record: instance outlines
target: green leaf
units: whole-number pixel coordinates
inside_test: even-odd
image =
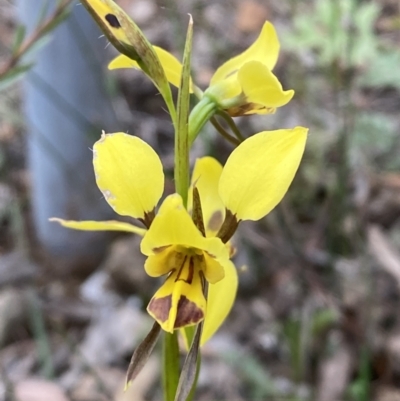
[[[10,86],[15,83],[24,76],[25,73],[32,67],[33,63],[29,64],[27,64],[14,67],[1,77],[0,78],[0,91],[4,90]]]
[[[175,401],[187,401],[188,399],[193,397],[193,393],[195,389],[195,384],[198,377],[200,366],[200,360],[199,362],[200,354],[199,352],[200,348],[200,343],[203,325],[204,321],[197,325],[195,335],[188,354],[186,358],[183,366],[181,375],[179,379],[178,387],[176,392]]]
[[[18,25],[20,26],[17,26],[14,37],[14,40],[11,49],[12,49],[12,53],[15,54],[19,49],[26,35],[26,27],[22,25]]]
[[[50,22],[42,32],[42,36],[43,36],[51,32],[52,31],[59,25],[69,16],[71,10],[65,9],[55,18]]]
[[[42,48],[48,43],[49,43],[51,39],[50,35],[45,35],[34,42],[24,53],[24,56],[27,60],[29,58]]]
[[[125,388],[129,387],[131,383],[140,372],[144,366],[152,352],[160,334],[161,328],[156,321],[148,334],[139,346],[135,350],[132,356],[128,369],[126,379],[126,384]]]
[[[400,64],[400,51],[396,49],[388,49],[390,50],[380,51],[368,66],[368,68],[358,80],[357,85],[369,87],[380,87],[385,86],[400,89],[400,70],[398,67]]]
[[[175,397],[179,379],[180,359],[177,333],[176,331],[172,334],[166,332],[164,333],[163,350],[163,373],[162,375],[163,383],[164,401],[173,401]]]

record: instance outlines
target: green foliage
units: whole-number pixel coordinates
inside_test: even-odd
[[[313,311],[302,313],[301,317],[296,316],[287,320],[283,327],[283,331],[289,350],[293,375],[296,381],[301,381],[304,375],[306,364],[306,355],[310,355],[310,349],[319,336],[336,322],[338,318],[337,312],[328,308],[323,309],[317,309]]]
[[[359,77],[357,81],[360,86],[376,88],[384,86],[389,87],[394,87],[400,90],[400,51],[396,49],[381,49],[379,54],[368,67]]]
[[[350,159],[357,163],[371,162],[376,164],[379,162],[380,168],[389,169],[395,169],[400,167],[397,151],[398,134],[396,128],[396,122],[383,113],[376,113],[360,112],[355,116],[353,133],[349,144],[352,157]]]
[[[14,37],[14,39],[11,50],[13,54],[17,54],[18,51],[21,46],[26,35],[26,29],[24,26],[20,25],[21,26],[17,26]]]
[[[22,64],[17,66],[13,68],[8,71],[4,75],[0,77],[0,91],[3,91],[15,83],[23,77],[27,71],[31,68],[33,64],[31,63],[29,64]]]
[[[21,25],[17,27],[14,35],[14,39],[11,47],[9,59],[5,62],[5,66],[0,71],[0,91],[3,91],[23,77],[27,73],[34,64],[21,60],[26,58],[28,54],[31,54],[37,51],[48,42],[50,33],[69,15],[69,11],[67,7],[72,0],[66,0],[64,1],[59,1],[57,6],[52,15],[46,19],[45,17],[48,13],[48,5],[42,8],[37,28],[28,38],[26,35],[26,28]]]
[[[359,371],[358,375],[354,381],[350,385],[347,391],[352,401],[366,401],[370,400],[370,382],[371,378],[370,357],[370,352],[367,347],[364,346],[361,353],[359,363]]]
[[[238,371],[238,374],[242,376],[249,384],[249,399],[255,400],[268,399],[277,396],[277,391],[274,383],[269,374],[261,364],[253,356],[240,352],[231,352],[229,353],[223,354],[223,358]]]
[[[343,69],[355,69],[359,74],[356,83],[360,85],[371,86],[391,86],[400,87],[400,71],[397,67],[400,63],[400,51],[384,42],[380,36],[375,33],[375,24],[380,12],[380,8],[377,2],[360,2],[356,0],[321,0],[315,3],[312,12],[303,10],[294,14],[294,30],[283,37],[283,44],[287,49],[297,53],[302,58],[312,55],[312,62],[318,67],[322,68],[337,64]],[[300,7],[310,7],[306,2],[302,2]]]
[[[357,6],[357,0],[341,0],[337,1],[321,0],[315,3],[315,7],[312,13],[308,12],[296,13],[294,21],[294,32],[283,38],[287,47],[298,52],[307,51],[312,51],[316,54],[315,63],[320,66],[327,66],[338,61],[342,66],[357,67],[364,65],[371,60],[377,51],[378,41],[374,33],[374,24],[379,12],[377,4],[371,2]],[[353,42],[350,53],[348,53],[349,39]]]

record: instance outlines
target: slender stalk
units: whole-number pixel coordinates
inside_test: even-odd
[[[215,117],[212,117],[210,120],[214,127],[222,137],[223,137],[234,145],[237,146],[241,143],[240,142],[237,138],[232,137],[219,123]]]
[[[163,349],[162,354],[163,364],[162,381],[163,385],[164,401],[174,401],[178,385],[179,379],[180,370],[179,351],[177,333],[176,331],[172,334],[168,333],[164,333],[163,344]]]
[[[232,131],[239,141],[239,142],[243,142],[245,139],[236,125],[232,117],[226,112],[221,110],[221,111],[218,112],[218,116],[219,115],[225,120],[229,127]]]
[[[33,32],[31,36],[26,39],[18,48],[0,69],[0,80],[13,68],[18,64],[21,59],[44,35],[48,33],[51,28],[56,20],[60,18],[66,11],[67,7],[71,4],[73,0],[65,0],[59,4],[51,15]]]
[[[190,100],[190,64],[192,43],[193,27],[193,22],[191,16],[190,18],[187,34],[183,62],[183,67],[181,80],[178,97],[177,112],[177,123],[175,137],[175,150],[174,154],[175,158],[175,167],[174,172],[176,192],[182,197],[185,208],[187,204],[189,185],[189,153],[190,145],[188,135],[188,127]]]
[[[208,120],[216,113],[217,109],[217,105],[215,101],[209,96],[205,95],[196,105],[191,112],[189,118],[189,141],[190,145],[192,145],[200,131]]]

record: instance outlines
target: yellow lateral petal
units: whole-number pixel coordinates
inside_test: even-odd
[[[182,199],[178,194],[174,194],[167,197],[162,204],[156,216],[141,243],[141,249],[142,253],[148,256],[157,253],[157,250],[163,247],[171,245],[179,245],[185,248],[198,249],[204,251],[214,256],[217,261],[227,259],[229,259],[228,251],[225,246],[219,238],[205,238],[196,227],[187,211],[182,204]]]
[[[238,284],[238,277],[236,269],[233,263],[230,261],[225,267],[225,278],[215,284],[209,284],[206,315],[204,323],[201,341],[201,345],[204,345],[214,334],[222,324],[228,315],[233,305],[236,295]]]
[[[102,138],[94,145],[93,154],[93,160],[97,184],[109,204],[117,213],[137,218],[144,218],[145,213],[151,212],[155,207],[162,194],[164,187],[164,176],[161,162],[157,154],[149,145],[139,138],[122,133],[103,134]]]
[[[140,69],[140,67],[137,62],[124,55],[119,55],[113,59],[108,65],[108,70],[132,68],[139,69]]]
[[[206,279],[210,284],[214,284],[222,280],[225,276],[225,266],[230,263],[229,259],[221,260],[223,261],[218,262],[212,257],[206,253],[204,253],[205,270],[203,268],[203,272]],[[224,263],[222,266],[220,262]]]
[[[139,235],[144,236],[146,229],[138,227],[134,225],[127,223],[116,221],[79,221],[65,220],[57,218],[50,218],[49,221],[56,222],[67,228],[86,231],[122,231],[134,233]]]
[[[223,170],[219,186],[219,193],[226,207],[240,220],[258,220],[270,212],[281,200],[291,184],[297,170],[304,151],[308,129],[301,127],[295,128],[261,132],[245,140],[231,153]]]
[[[167,51],[157,46],[153,46],[153,48],[158,57],[166,75],[168,82],[178,88],[180,84],[181,75],[182,71],[182,65],[178,59],[173,55]],[[124,68],[130,68],[141,69],[137,62],[123,55],[119,55],[110,62],[108,66],[109,70]],[[190,88],[190,93],[193,93],[192,83],[191,81]]]
[[[209,156],[197,159],[193,171],[190,190],[189,188],[189,199],[188,204],[190,209],[192,204],[192,195],[193,185],[197,186],[200,196],[206,234],[208,237],[215,236],[222,224],[225,214],[225,208],[219,195],[218,190],[219,181],[222,171],[222,165],[215,159]]]
[[[163,330],[172,333],[174,329],[193,325],[198,323],[204,318],[206,306],[206,301],[203,294],[201,280],[199,271],[196,271],[193,276],[193,280],[189,283],[184,280],[180,279],[181,271],[176,270],[168,277],[166,281],[153,297],[147,308],[150,315],[159,323]]]
[[[252,61],[247,63],[239,70],[238,79],[244,93],[248,102],[251,103],[259,104],[267,108],[275,108],[280,107],[288,103],[292,98],[294,94],[293,90],[284,91],[281,84],[274,74],[264,65],[257,61]]]
[[[276,63],[279,52],[279,41],[274,27],[270,22],[266,21],[259,36],[253,44],[249,48],[239,55],[229,60],[217,69],[210,82],[210,86],[225,79],[225,78],[234,74],[247,62],[254,60],[259,61],[267,66],[271,71]]]
[[[168,273],[177,268],[177,255],[177,251],[175,246],[168,246],[158,250],[147,258],[144,267],[147,274],[152,277],[156,277],[164,275]]]

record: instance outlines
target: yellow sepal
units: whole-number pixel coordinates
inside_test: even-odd
[[[139,138],[122,133],[103,134],[102,138],[95,143],[93,151],[93,161],[97,184],[110,206],[119,214],[143,219],[146,213],[152,212],[162,194],[164,187],[164,176],[161,162],[155,151],[145,142]]]
[[[237,73],[244,64],[250,61],[259,61],[265,65],[271,70],[272,70],[276,63],[278,57],[280,45],[274,26],[270,22],[266,21],[259,36],[253,44],[241,54],[229,60],[219,67],[211,79],[210,86],[214,85],[219,82],[229,77],[236,75]]]
[[[201,340],[201,345],[205,344],[215,333],[219,328],[227,317],[232,308],[236,296],[238,284],[238,277],[236,269],[233,263],[229,261],[229,264],[225,265],[225,278],[215,284],[209,284],[207,305],[207,309]]]
[[[56,222],[67,228],[86,231],[122,231],[134,233],[142,236],[146,233],[146,229],[138,227],[134,225],[128,223],[116,221],[115,220],[109,221],[81,221],[65,220],[57,218],[50,218],[49,221]]]
[[[153,48],[158,57],[162,67],[170,84],[174,85],[175,87],[179,87],[181,78],[182,70],[182,65],[178,59],[173,55],[164,49],[157,46],[153,46]],[[123,55],[119,55],[110,62],[107,69],[114,70],[112,69],[131,68],[140,69],[139,65],[136,61],[129,58]],[[192,81],[190,84],[190,93],[193,93]]]
[[[259,220],[271,211],[281,200],[291,184],[297,170],[304,151],[308,129],[301,127],[296,128],[262,132],[250,137],[240,144],[230,155],[224,167],[219,184],[219,194],[227,209],[239,220]]]

